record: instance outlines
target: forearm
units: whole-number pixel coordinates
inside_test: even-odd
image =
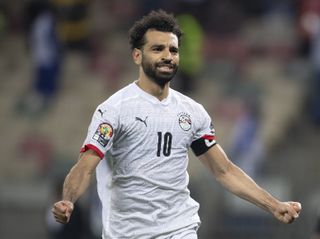
[[[76,202],[79,197],[85,192],[89,185],[91,180],[92,174],[92,173],[81,170],[81,165],[76,164],[70,171],[65,180],[63,187],[63,200],[71,201],[72,203]]]
[[[237,166],[230,162],[230,164],[226,172],[222,173],[216,177],[219,182],[227,189],[234,194],[244,199],[253,203],[266,211],[273,212],[274,209],[279,202],[279,201],[259,186],[246,174]]]
[[[217,144],[217,145],[211,148],[207,153],[200,157],[200,159],[209,169],[213,174],[218,181],[228,190],[234,194],[246,200],[251,202],[260,207],[268,211],[273,212],[274,208],[278,205],[279,201],[264,190],[260,187],[245,173],[237,166],[230,161],[221,146]]]
[[[209,149],[208,151],[199,157],[206,167],[207,166],[219,182],[228,190],[234,194],[250,202],[271,213],[280,221],[286,223],[291,223],[298,217],[301,210],[301,204],[297,202],[281,202],[271,195],[266,191],[259,186],[245,173],[238,167],[230,161],[225,153],[221,147],[217,144]]]

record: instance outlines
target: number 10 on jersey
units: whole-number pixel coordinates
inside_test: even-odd
[[[172,138],[172,134],[169,132],[167,132],[163,134],[162,132],[158,132],[158,137],[157,152],[157,156],[160,157],[161,155],[161,153],[166,157],[170,156],[171,152]]]

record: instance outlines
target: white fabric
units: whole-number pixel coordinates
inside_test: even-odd
[[[167,238],[184,228],[197,227],[200,222],[198,211],[199,205],[191,197],[187,188],[189,177],[187,172],[188,158],[187,151],[192,142],[204,135],[212,133],[211,120],[202,106],[191,99],[171,89],[167,98],[161,101],[140,89],[136,84],[132,83],[116,93],[107,100],[98,106],[93,116],[83,148],[88,145],[93,145],[104,157],[97,169],[98,193],[102,203],[103,211],[103,238],[139,239],[148,238]],[[105,147],[98,142],[95,136],[99,125],[104,123],[111,125],[113,130],[112,135]]]

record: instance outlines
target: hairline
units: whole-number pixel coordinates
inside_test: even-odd
[[[178,44],[178,49],[180,45],[179,40],[179,38],[177,34],[176,35],[173,31],[169,31],[159,30],[156,28],[152,27],[152,28],[147,29],[144,34],[142,38],[143,45],[142,43],[141,47],[136,47],[136,49],[138,49],[142,50],[146,44],[147,40],[146,42],[146,36],[148,32],[153,31],[161,32],[166,33],[170,33],[174,35],[175,36],[176,36]],[[134,50],[133,48],[132,50]]]

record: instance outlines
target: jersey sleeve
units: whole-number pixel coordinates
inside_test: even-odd
[[[210,117],[203,107],[201,105],[198,111],[195,132],[193,139],[193,143],[192,141],[191,147],[195,155],[198,156],[206,152],[217,143],[216,140],[215,130],[212,121]]]
[[[109,105],[101,105],[97,107],[92,117],[92,119],[88,129],[87,135],[85,140],[80,151],[80,152],[84,152],[90,149],[96,152],[99,156],[102,159],[106,153],[112,146],[115,132],[118,126],[118,114],[115,108]]]

